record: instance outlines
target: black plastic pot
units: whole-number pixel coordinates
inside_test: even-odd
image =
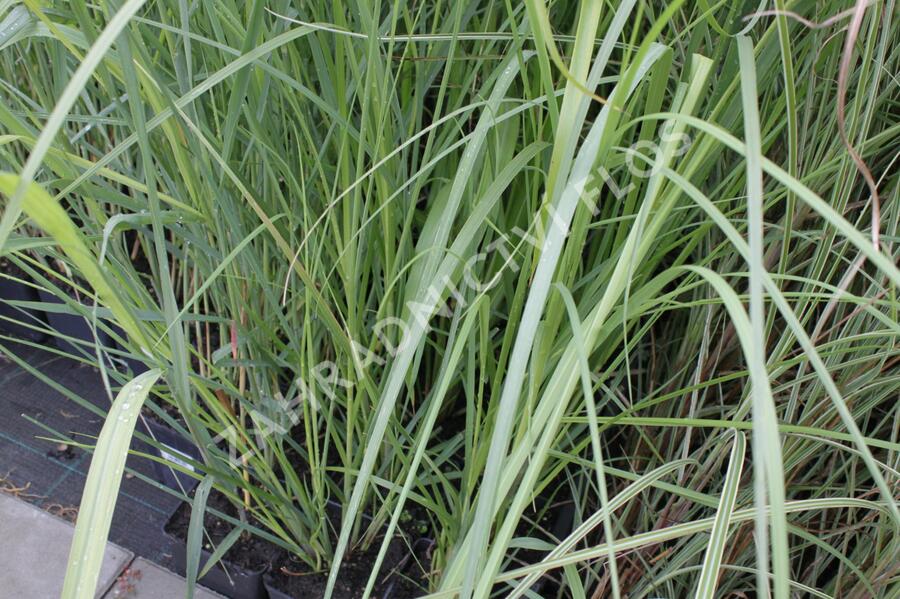
[[[124,374],[128,375],[132,378],[149,370],[149,368],[145,362],[129,354],[123,355],[117,353],[110,355],[115,365],[116,370]],[[130,352],[129,348],[124,347],[120,340],[126,339],[126,333],[117,323],[111,323],[111,329],[113,334],[110,338],[111,347],[113,346],[121,352],[125,353]]]
[[[130,372],[132,377],[139,375],[149,370],[149,368],[144,362],[129,356],[125,357],[117,356],[115,360],[123,366],[119,371],[127,373]]]
[[[200,450],[192,442],[177,433],[163,423],[145,417],[148,429],[147,434],[156,439],[162,448],[151,447],[151,451],[164,460],[192,469],[187,459],[201,460]],[[158,462],[154,462],[155,477],[158,482],[175,490],[189,492],[197,485],[198,480],[188,475]]]
[[[37,302],[39,298],[35,288],[20,281],[0,276],[0,316],[13,319],[22,322],[37,323],[46,323],[45,314],[41,311],[14,306],[7,303],[11,301],[20,302]],[[6,319],[0,319],[0,329],[13,335],[33,341],[42,341],[47,336],[43,333]]]
[[[91,327],[87,319],[80,315],[60,312],[47,311],[45,315],[50,326],[61,335],[54,337],[54,342],[60,350],[73,355],[79,355],[87,348],[83,345],[73,343],[62,337],[66,336],[93,345],[95,340]],[[62,305],[65,303],[54,295],[41,288],[38,292],[39,300],[45,303]],[[107,347],[111,346],[111,338],[106,332],[98,327],[97,332],[97,338],[102,345]]]
[[[265,589],[267,593],[268,599],[296,599],[273,586],[271,577],[267,574],[264,577],[264,583]]]
[[[222,560],[204,576],[198,580],[198,584],[232,599],[267,599],[267,593],[263,580],[265,572],[265,568],[258,571],[247,571]],[[175,537],[164,528],[164,533],[170,540],[173,558],[173,564],[177,574],[186,576],[186,563],[187,551],[185,542]],[[200,568],[212,557],[211,552],[201,549]]]

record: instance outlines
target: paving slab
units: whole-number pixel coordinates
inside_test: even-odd
[[[185,579],[157,565],[142,558],[134,559],[129,567],[104,597],[104,599],[176,599],[186,596],[186,583]],[[194,599],[225,599],[220,595],[199,586],[195,590]]]
[[[56,599],[60,596],[64,580],[70,546],[74,535],[74,528],[71,524],[19,499],[0,493],[0,598]],[[97,597],[101,597],[111,586],[123,569],[131,562],[133,554],[109,542],[106,547],[99,578]]]
[[[0,489],[16,490],[18,497],[69,520],[76,515],[92,454],[72,445],[61,451],[62,446],[41,437],[85,439],[98,436],[103,424],[103,417],[91,411],[22,368],[18,362],[7,359],[0,353]],[[180,500],[136,476],[130,478],[127,473],[123,478],[116,504],[108,540],[140,556],[170,568],[171,550],[162,530],[169,517],[180,504]],[[35,347],[29,347],[3,341],[4,347],[22,361],[67,389],[69,393],[102,410],[108,409],[110,402],[99,374],[96,370]],[[154,462],[138,455],[129,455],[125,467],[152,479],[156,476]],[[136,437],[130,447],[137,452],[150,453],[148,446]]]

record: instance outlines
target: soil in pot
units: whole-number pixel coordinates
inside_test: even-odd
[[[233,599],[261,599],[265,597],[263,575],[273,560],[276,553],[273,545],[254,536],[240,538],[226,553],[222,561],[199,580],[200,584]],[[210,542],[217,546],[234,529],[231,523],[213,514],[209,509],[214,509],[233,517],[237,517],[237,509],[223,496],[215,491],[208,497],[204,526],[208,538],[204,536],[200,566],[202,570],[214,549]],[[179,574],[185,575],[187,534],[191,513],[191,504],[183,503],[165,526],[165,532],[175,540],[173,549],[174,567]]]
[[[427,594],[426,570],[430,561],[431,541],[413,543],[411,548],[401,538],[395,538],[390,545],[382,564],[372,597],[376,599],[409,599]],[[314,572],[304,563],[282,550],[265,578],[270,599],[303,599],[324,597],[327,584],[328,571]],[[343,559],[332,597],[336,599],[358,599],[362,596],[381,545],[381,539],[377,539],[367,550],[348,553]]]
[[[428,574],[430,570],[432,543],[430,539],[431,525],[426,511],[408,501],[407,506],[397,527],[404,537],[394,536],[379,570],[379,576],[371,596],[375,599],[407,599],[424,595],[428,593]],[[294,555],[276,546],[275,556],[265,577],[270,599],[316,599],[324,597],[329,570],[316,571]],[[350,548],[343,558],[332,599],[355,599],[362,596],[384,537],[379,535],[367,548]],[[307,460],[293,448],[306,446],[304,427],[295,427],[290,433],[295,443],[286,449],[288,460],[295,468],[294,474],[302,480],[309,476],[308,470],[303,467]],[[332,540],[336,544],[341,525],[341,504],[329,501],[328,518]],[[325,462],[330,468],[333,483],[338,486],[343,482],[339,472],[340,458],[334,453],[329,453]],[[371,521],[371,515],[362,515],[366,527]]]
[[[429,531],[426,512],[416,506],[411,506],[402,516],[398,528],[403,532],[392,539],[381,565],[372,596],[375,599],[409,599],[427,594],[433,541],[426,536]],[[265,578],[270,599],[303,599],[324,597],[329,570],[315,571],[295,556],[280,548],[276,548],[277,553]],[[367,548],[349,548],[343,559],[332,597],[336,599],[357,599],[362,597],[384,537],[379,535]],[[333,540],[337,540],[341,523],[340,504],[329,502],[329,521]],[[366,525],[372,521],[368,515],[363,515]]]
[[[34,341],[41,341],[47,336],[43,333],[17,323],[25,323],[41,325],[46,323],[44,313],[40,311],[17,307],[7,303],[7,301],[23,301],[38,302],[37,290],[33,287],[22,282],[29,279],[28,275],[15,264],[7,259],[0,259],[0,318],[0,329],[13,335]]]
[[[225,565],[235,583],[232,587],[219,568],[215,568],[199,582],[205,586],[235,599],[252,596],[257,579],[264,580],[270,599],[316,599],[324,596],[329,571],[315,571],[289,552],[262,539],[251,537],[239,539],[224,556]],[[409,544],[397,536],[392,542],[383,562],[373,596],[378,599],[409,599],[427,594],[427,571],[430,565],[431,540],[425,539]],[[372,567],[379,551],[381,539],[376,539],[367,549],[350,552],[344,557],[333,599],[356,599],[362,596]],[[190,504],[182,504],[164,529],[177,542],[173,552],[175,560],[174,566],[179,573],[184,574],[185,562],[185,546],[191,511]],[[233,529],[233,525],[207,511],[204,526],[214,544],[221,542]],[[213,490],[206,506],[237,518],[237,509],[223,496]],[[203,554],[200,563],[201,569],[214,549],[204,537]],[[340,523],[338,510],[334,510],[333,517],[329,518],[335,534]]]

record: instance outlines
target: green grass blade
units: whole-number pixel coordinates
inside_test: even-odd
[[[211,569],[217,565],[228,551],[236,542],[246,530],[237,526],[217,545],[198,575],[197,578],[203,578]]]
[[[120,33],[146,0],[128,0],[110,21],[84,58],[60,97],[35,144],[20,174],[20,178],[0,221],[0,255],[4,250],[7,239],[21,213],[23,202],[46,154],[63,124],[65,117],[77,100],[91,76]]]
[[[130,381],[119,393],[112,405],[98,439],[81,499],[78,518],[69,557],[61,599],[93,599],[95,593],[111,521],[117,498],[126,459],[137,419],[144,402],[161,373],[157,370],[151,370]]]
[[[187,599],[193,599],[198,577],[204,531],[204,520],[206,513],[206,506],[210,491],[215,480],[213,476],[207,475],[197,487],[193,498],[186,545],[186,569]]]
[[[715,591],[727,539],[731,515],[735,507],[745,455],[746,439],[744,434],[736,431],[728,468],[709,542],[699,579],[695,599],[714,599]]]
[[[599,490],[606,542],[609,548],[607,557],[609,565],[613,597],[618,599],[620,595],[618,570],[614,546],[614,534],[608,507],[607,486],[597,418],[597,409],[593,394],[590,369],[584,343],[581,319],[578,313],[577,308],[570,292],[563,284],[557,282],[556,286],[564,300],[572,329],[575,344],[578,351],[578,358],[581,375],[582,391],[586,404],[586,409],[597,476],[597,485]]]
[[[776,599],[787,599],[789,591],[787,582],[789,577],[787,527],[783,509],[785,498],[782,452],[774,401],[769,388],[765,354],[767,345],[763,283],[764,270],[763,261],[763,178],[761,165],[762,147],[760,136],[755,63],[752,41],[747,37],[739,36],[737,41],[740,64],[746,155],[748,207],[747,212],[750,251],[749,314],[752,339],[747,347],[753,352],[748,357],[752,387],[753,447],[756,500],[758,506],[771,505],[772,557]],[[765,574],[768,560],[767,548],[768,542],[762,509],[756,527],[759,577],[758,582],[760,589],[768,587],[768,578]]]

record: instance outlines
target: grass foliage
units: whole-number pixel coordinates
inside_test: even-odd
[[[536,596],[584,597],[740,596],[890,597],[897,593],[900,354],[898,242],[900,29],[894,0],[831,2],[612,1],[336,2],[157,0],[43,2],[0,0],[0,161],[5,202],[0,234],[4,257],[65,302],[44,307],[82,315],[112,343],[80,343],[77,359],[101,368],[110,398],[131,378],[123,358],[138,359],[163,372],[147,407],[202,448],[200,510],[213,484],[242,510],[238,525],[277,543],[335,581],[346,555],[373,545],[382,548],[367,590],[379,579],[389,538],[415,517],[432,542],[429,580],[434,597]],[[191,519],[192,544],[199,544],[202,520]],[[326,515],[337,504],[341,526],[332,529]],[[15,359],[8,336],[0,347]]]

